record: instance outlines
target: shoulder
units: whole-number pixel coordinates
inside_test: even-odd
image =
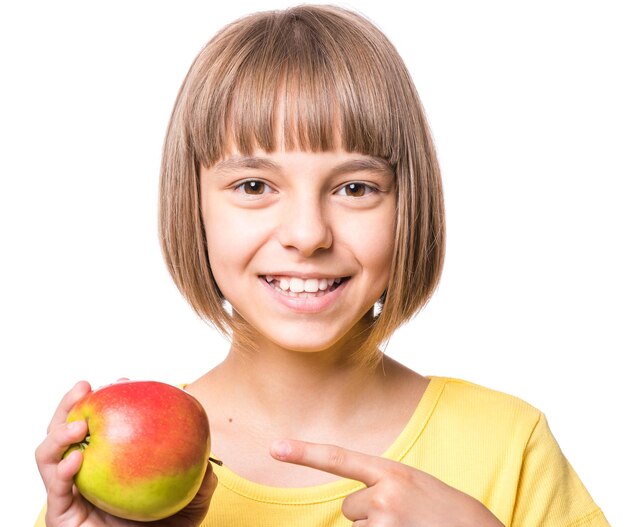
[[[540,410],[518,397],[460,379],[431,376],[430,392],[433,403],[430,414],[422,433],[422,447],[416,442],[416,466],[431,470],[432,474],[454,487],[479,499],[508,525],[516,526],[597,525],[608,525],[598,508],[562,452],[548,425],[546,418]]]
[[[485,407],[490,407],[495,410],[504,408],[522,413],[528,413],[537,416],[542,412],[527,402],[517,396],[480,385],[466,380],[448,377],[430,376],[431,380],[440,385],[446,398],[452,402],[463,403],[467,405],[472,404],[476,404]]]
[[[537,425],[545,418],[540,410],[518,397],[464,380],[455,378],[430,376],[431,381],[439,391],[439,397],[433,417],[443,418],[450,426],[469,427],[474,433],[484,431],[492,435],[500,429],[507,437],[516,436],[521,440],[529,437]]]

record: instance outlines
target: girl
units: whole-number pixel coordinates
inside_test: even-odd
[[[342,525],[457,526],[603,526],[607,522],[560,451],[542,413],[519,399],[459,380],[423,376],[384,356],[381,348],[397,328],[412,317],[429,299],[441,275],[445,234],[441,181],[434,147],[415,88],[399,55],[377,28],[357,14],[334,7],[303,6],[279,12],[253,14],[226,27],[199,53],[180,90],[167,133],[162,164],[160,227],[163,252],[172,277],[195,311],[233,339],[225,361],[184,388],[204,404],[211,422],[213,454],[225,464],[208,471],[202,490],[188,508],[157,525],[178,526],[338,526]],[[79,452],[60,460],[67,447],[86,436],[87,423],[65,425],[66,412],[91,387],[82,381],[64,397],[36,457],[48,494],[46,526],[133,525],[94,508],[75,492],[71,479],[82,463]]]

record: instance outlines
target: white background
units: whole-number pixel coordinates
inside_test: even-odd
[[[429,306],[390,342],[387,353],[424,374],[460,377],[517,395],[545,412],[561,447],[613,525],[626,525],[626,514],[622,511],[625,435],[621,363],[626,347],[624,316],[626,131],[625,19],[616,2],[475,2],[417,1],[410,13],[397,1],[355,1],[339,5],[355,8],[375,21],[396,45],[412,73],[430,120],[443,169],[449,229],[447,260],[441,286]],[[0,6],[1,93],[0,98],[0,286],[1,412],[3,526],[31,526],[45,497],[32,455],[62,394],[81,378],[97,386],[124,376],[177,383],[193,380],[223,358],[228,344],[193,314],[171,282],[161,259],[156,230],[158,169],[165,127],[179,86],[198,49],[224,24],[250,11],[286,7],[294,2],[211,2],[12,2]]]

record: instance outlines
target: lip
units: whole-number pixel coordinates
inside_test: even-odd
[[[350,279],[344,281],[334,290],[319,297],[301,298],[287,296],[277,291],[267,282],[263,276],[259,276],[259,280],[263,286],[268,292],[272,298],[282,305],[297,313],[303,313],[312,314],[322,312],[326,310],[341,297]]]

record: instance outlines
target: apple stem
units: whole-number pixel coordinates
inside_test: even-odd
[[[209,461],[210,461],[219,466],[222,466],[223,464],[224,463],[220,460],[216,459],[212,457],[209,457]]]
[[[88,435],[84,438],[85,439],[78,444],[78,445],[81,452],[82,452],[86,449],[89,444],[90,440],[90,435]]]

